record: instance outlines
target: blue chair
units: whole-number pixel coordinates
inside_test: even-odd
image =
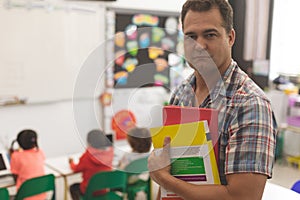
[[[291,188],[291,190],[292,190],[300,194],[300,180],[299,180],[295,182]]]

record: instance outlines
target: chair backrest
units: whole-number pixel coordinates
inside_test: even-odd
[[[139,174],[144,172],[148,172],[148,156],[146,157],[140,158],[131,162],[125,167],[124,171],[128,173],[134,173]]]
[[[53,174],[49,174],[47,175],[41,176],[33,178],[27,180],[22,184],[17,192],[15,199],[16,200],[21,200],[25,198],[50,191],[53,191],[51,200],[55,200],[55,178]]]
[[[291,189],[292,190],[298,193],[300,193],[300,180],[298,180],[298,181],[294,183]]]
[[[125,192],[126,190],[127,179],[127,175],[125,172],[119,171],[102,171],[104,172],[99,172],[93,175],[89,181],[85,194],[84,193],[83,199],[97,199],[94,197],[94,193],[100,190],[107,189],[118,189],[121,191]]]
[[[0,188],[0,199],[3,200],[9,200],[9,193],[7,188]]]
[[[147,176],[141,177],[141,175],[143,176],[144,174],[149,173],[148,166],[148,156],[146,157],[140,158],[131,162],[126,166],[124,170],[128,175],[128,183],[127,187],[128,199],[130,200],[134,200],[136,197],[137,192],[142,191],[146,193],[147,195],[147,200],[151,200],[151,180],[149,174]]]

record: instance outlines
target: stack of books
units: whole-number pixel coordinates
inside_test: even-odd
[[[151,128],[150,129],[153,144],[155,151],[161,151],[163,147],[163,142],[165,137],[168,136],[171,138],[171,147],[170,151],[171,163],[171,174],[177,178],[194,184],[220,184],[220,180],[216,153],[218,156],[218,111],[212,109],[171,106],[165,106],[163,109],[163,126]],[[161,188],[161,200],[178,200],[182,199],[174,193]]]

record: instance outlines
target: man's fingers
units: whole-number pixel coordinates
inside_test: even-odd
[[[167,153],[165,154],[170,155],[170,146],[171,138],[168,136],[167,135],[164,139],[163,152],[163,153]]]
[[[169,143],[170,145],[171,138],[168,136],[167,135],[164,139],[164,146],[168,145]]]
[[[153,172],[154,171],[163,169],[169,166],[170,164],[170,144],[171,138],[169,137],[165,137],[164,139],[164,143],[163,148],[158,149],[154,149],[151,153],[148,159],[148,166],[149,172]],[[169,170],[168,168],[167,170]]]

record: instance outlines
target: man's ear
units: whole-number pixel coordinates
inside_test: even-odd
[[[230,47],[231,45],[232,47],[235,41],[235,30],[233,29],[232,28],[228,35]]]

